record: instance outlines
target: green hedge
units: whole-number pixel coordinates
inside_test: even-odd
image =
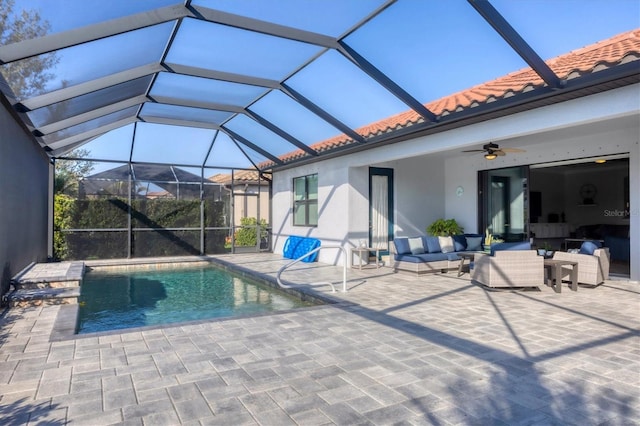
[[[64,233],[58,232],[62,229],[71,229],[73,221],[75,205],[73,198],[63,194],[57,194],[54,198],[54,233],[53,237],[54,253],[54,259],[61,260],[69,258],[69,249],[67,239]]]
[[[60,233],[67,242],[69,249],[67,255],[68,256],[62,260],[106,259],[119,259],[127,257],[128,246],[128,235],[127,231],[115,231],[113,232],[80,232]]]
[[[82,199],[75,200],[74,215],[71,228],[76,229],[94,229],[117,228],[127,228],[127,222],[128,209],[126,201],[121,199]]]
[[[127,257],[127,232],[58,232],[67,229],[127,229],[129,209],[128,200],[123,198],[99,199],[74,199],[58,193],[55,198],[54,231],[54,256],[59,260],[84,259],[94,258],[103,259]],[[133,255],[137,257],[194,254],[199,254],[200,246],[200,231],[169,231],[165,228],[200,228],[201,204],[199,200],[169,200],[165,199],[151,200],[132,200],[131,209],[132,228],[149,228],[155,231],[136,231],[132,243]],[[225,202],[205,201],[204,218],[206,227],[225,227]],[[215,234],[214,241],[207,242],[206,246],[217,251],[224,250],[224,239]]]
[[[196,200],[179,201],[177,200],[135,200],[132,204],[132,226],[135,228],[195,228],[200,227],[200,201]]]
[[[256,246],[257,242],[257,230],[256,226],[258,222],[256,218],[252,217],[248,217],[244,218],[241,218],[241,228],[236,231],[235,238],[235,246]],[[268,234],[267,231],[267,224],[266,220],[262,219],[260,221],[260,234],[261,238],[266,238]]]

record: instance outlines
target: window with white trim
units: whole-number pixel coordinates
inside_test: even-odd
[[[299,177],[293,179],[293,226],[317,226],[318,220],[318,174],[310,175]]]

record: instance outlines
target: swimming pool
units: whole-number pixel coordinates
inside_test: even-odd
[[[117,272],[90,271],[85,274],[79,299],[77,326],[77,333],[82,334],[154,325],[169,324],[197,320],[250,315],[307,307],[317,304],[287,294],[277,289],[250,279],[237,276],[227,271],[209,266],[194,267],[166,270]]]

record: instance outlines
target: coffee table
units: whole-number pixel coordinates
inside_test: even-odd
[[[469,266],[470,262],[474,260],[475,253],[471,252],[459,252],[461,253],[456,253],[457,255],[461,260],[458,268],[458,272],[457,276],[459,277],[464,274],[463,267],[465,263],[465,259],[466,260],[470,261],[466,264]]]
[[[562,283],[562,268],[571,266],[572,268],[570,278],[570,289],[577,292],[578,286],[578,262],[565,260],[549,259],[544,259],[544,268],[548,270],[549,274],[547,279],[546,284],[554,289],[557,293],[561,293]]]

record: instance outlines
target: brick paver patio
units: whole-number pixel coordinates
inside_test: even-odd
[[[98,336],[50,339],[60,306],[7,310],[0,320],[0,424],[104,424],[161,425],[166,424],[265,425],[386,424],[471,425],[524,424],[627,425],[640,423],[640,343],[639,334],[640,284],[611,280],[596,288],[565,289],[559,294],[543,286],[540,291],[488,291],[470,282],[467,274],[457,278],[456,273],[418,277],[382,269],[349,270],[348,292],[333,294],[341,303],[270,315],[119,332]],[[341,281],[342,268],[318,264],[298,264],[282,277],[297,282]],[[219,258],[271,276],[285,263],[279,255],[230,255]],[[328,294],[327,285],[315,289]]]

